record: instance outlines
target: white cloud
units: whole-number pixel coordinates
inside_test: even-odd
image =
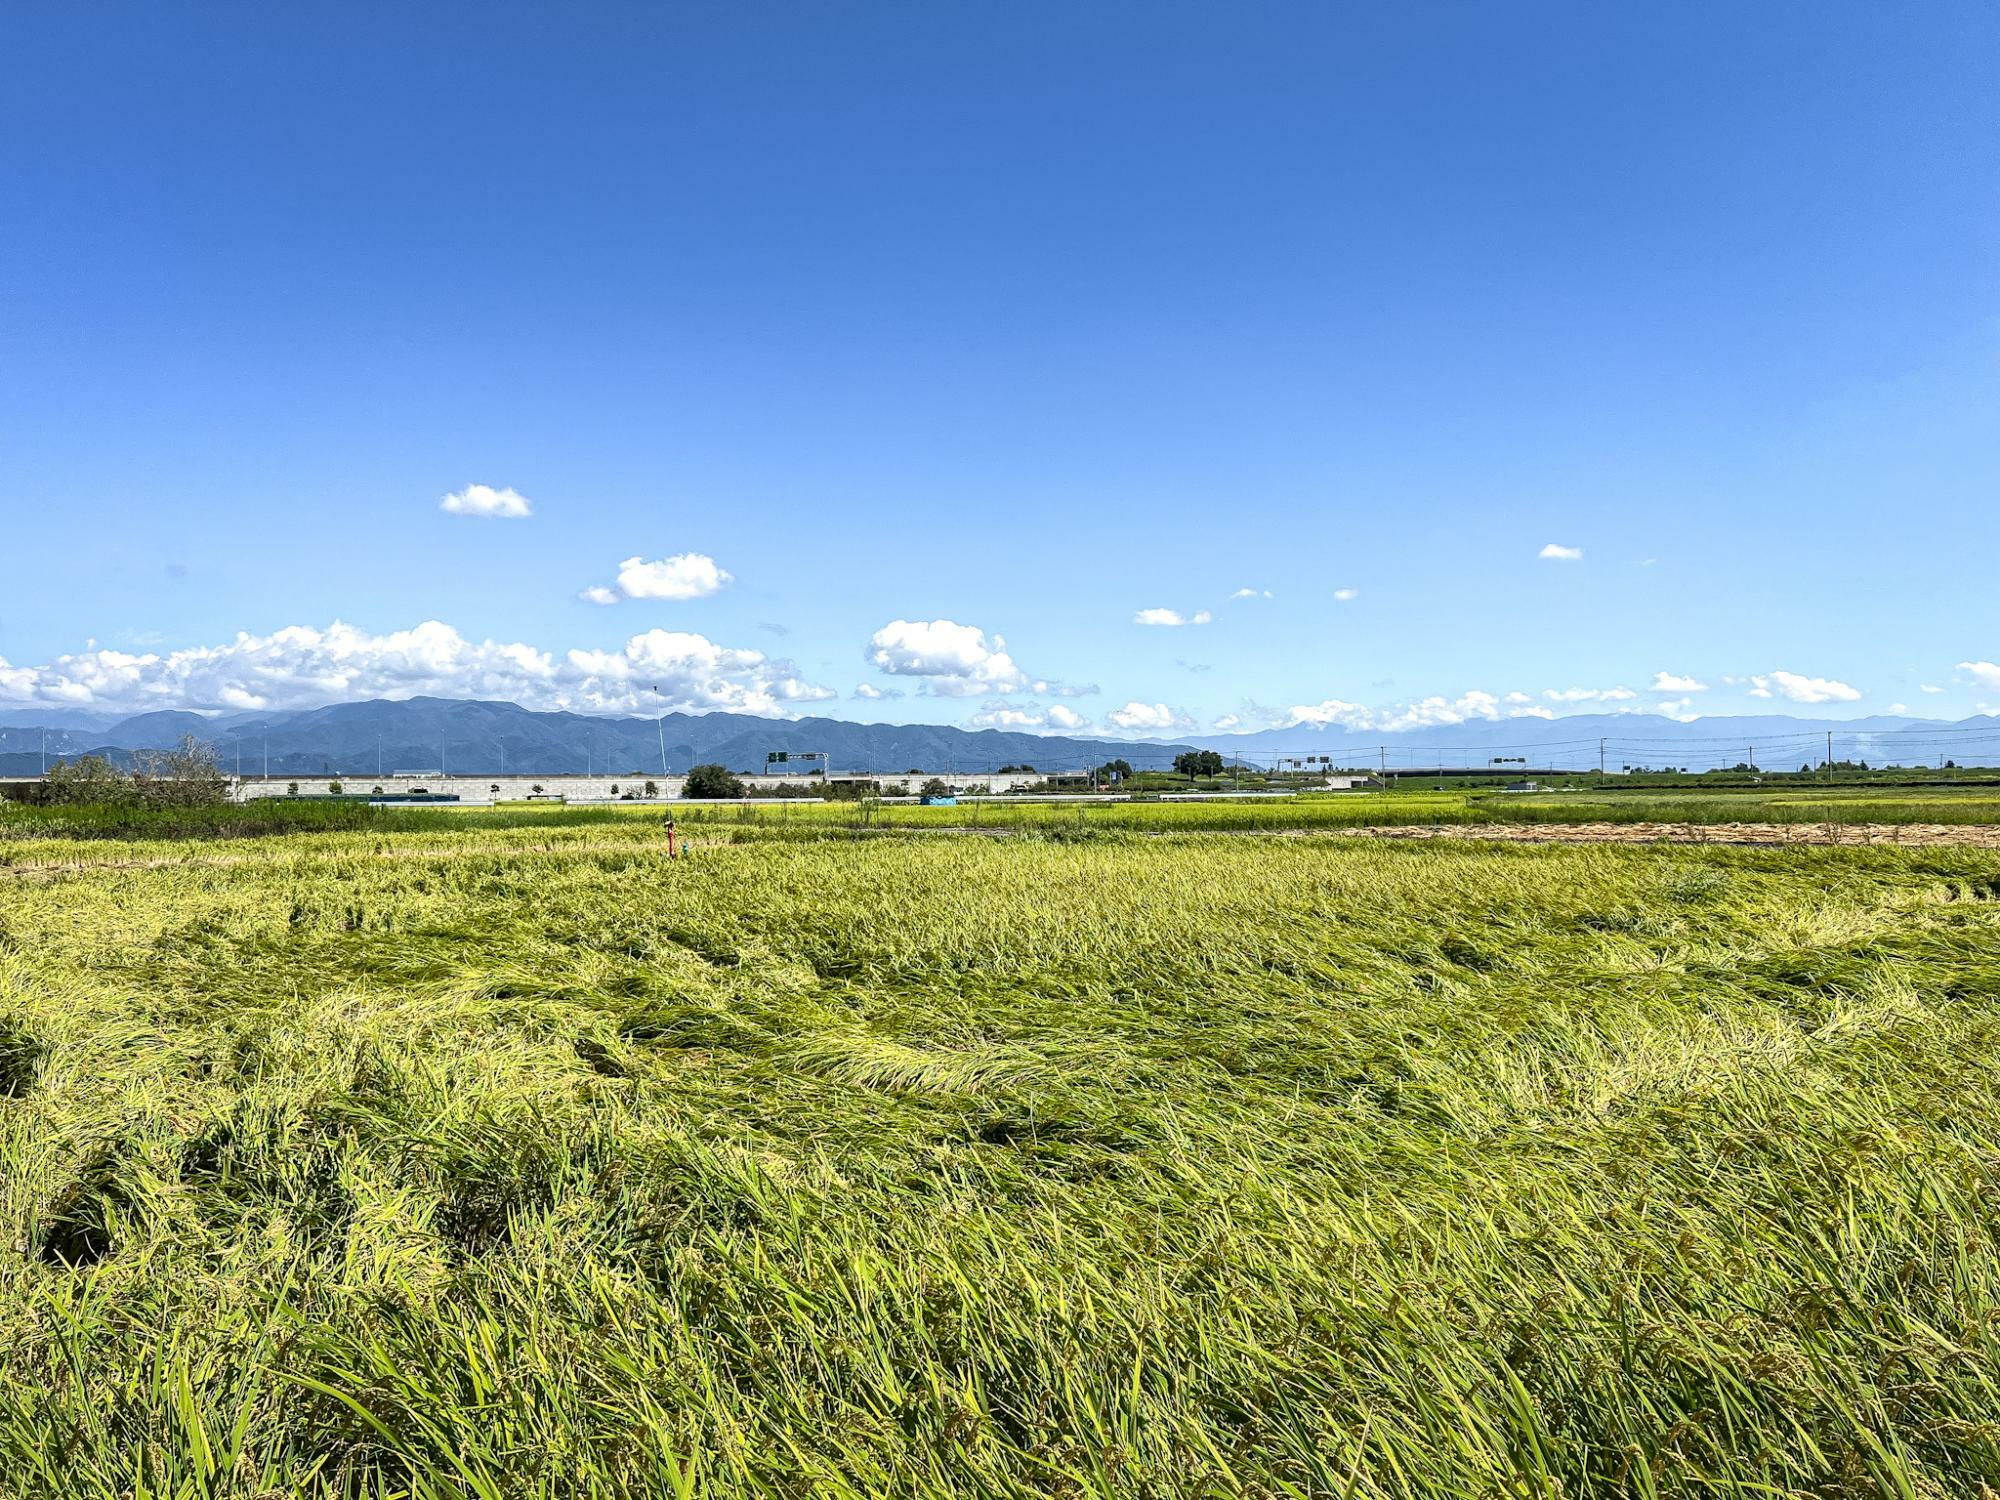
[[[1062,704],[1054,704],[1043,710],[1021,705],[997,698],[988,702],[967,720],[968,727],[1019,730],[1052,729],[1070,732],[1086,729],[1090,723],[1086,717]]]
[[[1650,690],[1655,692],[1674,693],[1682,694],[1708,691],[1707,685],[1691,677],[1658,671]]]
[[[638,556],[629,557],[619,564],[617,583],[619,590],[628,598],[686,600],[711,596],[733,581],[733,576],[719,567],[713,558],[703,554],[690,552],[671,556],[661,560],[647,561]]]
[[[1483,691],[1471,690],[1452,700],[1437,695],[1408,704],[1377,709],[1332,698],[1316,705],[1294,705],[1284,722],[1291,725],[1389,731],[1461,723],[1473,719],[1499,719],[1500,698]]]
[[[1261,590],[1248,587],[1236,589],[1230,596],[1233,600],[1260,598],[1268,599],[1273,597],[1272,592],[1267,589]]]
[[[530,502],[511,488],[496,489],[482,484],[471,484],[461,490],[447,494],[440,500],[440,509],[451,514],[482,517],[509,518],[527,518],[533,514]]]
[[[1537,555],[1541,560],[1580,561],[1584,555],[1582,548],[1550,542],[1543,547]]]
[[[1043,727],[1047,723],[1046,715],[1038,710],[1023,708],[1010,704],[1001,703],[991,705],[970,716],[967,721],[968,727],[1010,730],[1023,730]]]
[[[1551,702],[1570,703],[1595,702],[1619,702],[1633,700],[1638,694],[1622,685],[1607,689],[1570,688],[1559,690],[1544,690],[1543,697]]]
[[[1141,609],[1134,614],[1131,622],[1142,626],[1175,627],[1186,625],[1204,625],[1211,622],[1212,616],[1208,610],[1198,611],[1188,617],[1173,609],[1157,607]]]
[[[1510,704],[1516,704],[1523,705],[1532,703],[1533,699],[1529,695],[1516,691],[1511,691],[1504,696],[1504,701]]]
[[[1920,691],[1927,694],[1940,694],[1946,691],[1942,685],[1920,684]]]
[[[1350,602],[1358,597],[1358,590],[1351,587],[1343,587],[1333,591],[1332,598],[1340,602]]]
[[[1908,705],[1903,703],[1893,703],[1888,706],[1886,712],[1892,715],[1907,715],[1910,711]]]
[[[1973,678],[1977,685],[1986,689],[2000,689],[2000,664],[1982,660],[1980,661],[1965,661],[1957,664],[1957,670],[1964,672]],[[1925,688],[1926,692],[1940,689]]]
[[[1507,718],[1526,718],[1530,717],[1553,720],[1556,716],[1554,711],[1545,706],[1539,705],[1508,710]]]
[[[899,698],[903,696],[900,690],[882,688],[865,682],[856,685],[852,695],[854,698],[872,701],[878,701]]]
[[[1107,721],[1116,728],[1129,732],[1171,732],[1192,727],[1193,721],[1187,716],[1162,703],[1148,704],[1135,700],[1107,713]]]
[[[1031,684],[1005,650],[1001,636],[988,637],[981,628],[946,619],[911,621],[897,619],[876,631],[869,642],[868,659],[880,672],[923,679],[926,690],[935,695],[959,697],[1027,690]],[[1034,691],[1048,690],[1049,684],[1034,684]]]
[[[584,601],[595,605],[608,606],[618,603],[619,595],[613,589],[600,585],[593,585],[581,591],[578,597]]]
[[[1700,716],[1691,711],[1692,698],[1684,697],[1678,700],[1670,699],[1662,700],[1656,705],[1659,713],[1682,722],[1690,722]]]
[[[1242,722],[1239,715],[1231,713],[1223,715],[1213,721],[1213,728],[1219,731],[1231,730],[1237,728]]]
[[[519,642],[469,641],[448,625],[432,620],[407,630],[375,635],[337,620],[328,627],[290,626],[262,637],[240,632],[229,644],[139,655],[94,648],[36,667],[0,667],[0,700],[134,712],[162,708],[258,710],[312,707],[336,702],[427,695],[509,700],[531,708],[615,713],[721,709],[776,716],[791,713],[790,704],[834,698],[832,691],[802,679],[792,664],[754,650],[722,647],[697,634],[654,630],[629,637],[622,649],[551,652]]]
[[[1812,677],[1786,671],[1775,671],[1766,675],[1753,675],[1750,696],[1762,698],[1779,696],[1795,702],[1810,704],[1859,700],[1862,695],[1857,689],[1837,680]]]

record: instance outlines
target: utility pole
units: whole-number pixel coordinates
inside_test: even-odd
[[[1599,746],[1599,773],[1601,778],[1606,774],[1605,769],[1606,737],[1600,737]]]
[[[664,744],[664,696],[657,685],[653,685],[651,690],[662,699],[661,712],[656,718],[656,727],[658,731],[662,777],[668,776],[668,765],[667,756]]]
[[[1382,782],[1386,785],[1386,746],[1381,744],[1378,748],[1379,771]]]
[[[268,779],[270,774],[269,767],[269,757],[268,732],[266,731],[263,737],[263,779]]]
[[[1825,764],[1826,770],[1825,779],[1830,784],[1831,778],[1833,757],[1832,746],[1832,731],[1828,730],[1826,734],[1826,753]]]

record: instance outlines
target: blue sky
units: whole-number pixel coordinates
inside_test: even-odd
[[[11,7],[0,16],[0,654],[0,705],[262,707],[431,690],[626,712],[675,705],[1141,732],[1311,722],[1367,727],[1592,710],[1961,715],[2000,706],[1994,575],[2000,504],[2000,12],[1986,5],[433,6]]]

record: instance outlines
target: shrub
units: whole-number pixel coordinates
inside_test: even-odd
[[[720,763],[710,763],[692,767],[683,786],[686,797],[705,799],[731,799],[744,797],[746,790],[744,782]]]

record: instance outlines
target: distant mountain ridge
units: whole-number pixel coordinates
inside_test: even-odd
[[[761,770],[769,752],[826,752],[835,770],[993,771],[1010,764],[1031,764],[1043,771],[1085,769],[1119,757],[1137,765],[1165,765],[1189,745],[1127,740],[1104,740],[928,725],[862,724],[821,717],[786,720],[723,712],[628,718],[528,710],[512,703],[420,697],[333,705],[317,709],[208,717],[178,710],[149,712],[98,726],[47,724],[50,757],[97,753],[125,763],[135,751],[172,745],[188,734],[217,746],[226,770],[275,774],[389,774],[399,770],[638,774],[686,771],[693,763],[720,762],[740,771]],[[0,717],[0,775],[34,774],[40,767],[42,725],[31,713]]]
[[[2000,717],[1983,716],[1952,722],[1901,717],[1825,720],[1776,715],[1716,716],[1685,722],[1645,713],[1508,718],[1382,732],[1297,726],[1240,734],[1204,734],[1173,742],[1047,735],[924,724],[866,724],[823,717],[786,720],[723,712],[628,718],[528,710],[512,703],[420,697],[339,704],[307,710],[206,716],[175,709],[99,720],[71,711],[0,713],[0,775],[32,775],[40,768],[45,735],[50,758],[97,752],[128,763],[135,751],[168,746],[188,734],[217,745],[226,769],[277,774],[388,774],[398,770],[642,774],[669,770],[715,760],[739,770],[761,769],[769,752],[826,751],[836,771],[991,771],[1008,764],[1031,764],[1043,771],[1080,770],[1119,758],[1141,769],[1167,767],[1178,752],[1197,745],[1266,764],[1276,756],[1330,756],[1335,766],[1400,769],[1446,765],[1480,766],[1518,756],[1540,769],[1594,769],[1601,753],[1606,768],[1731,765],[1751,758],[1767,769],[1792,769],[1824,759],[1830,733],[1834,758],[1882,764],[2000,764]]]
[[[1353,767],[1482,766],[1501,758],[1524,757],[1537,767],[1588,770],[1602,762],[1607,770],[1671,765],[1696,770],[1752,762],[1769,770],[1791,770],[1826,759],[1830,740],[1834,760],[1865,760],[1873,764],[2000,764],[2000,717],[1978,716],[1955,722],[1887,715],[1841,720],[1771,715],[1709,716],[1686,722],[1651,713],[1598,714],[1545,718],[1534,716],[1427,726],[1398,732],[1299,725],[1244,734],[1194,736],[1194,743],[1267,763],[1274,756],[1329,755],[1335,764]]]

